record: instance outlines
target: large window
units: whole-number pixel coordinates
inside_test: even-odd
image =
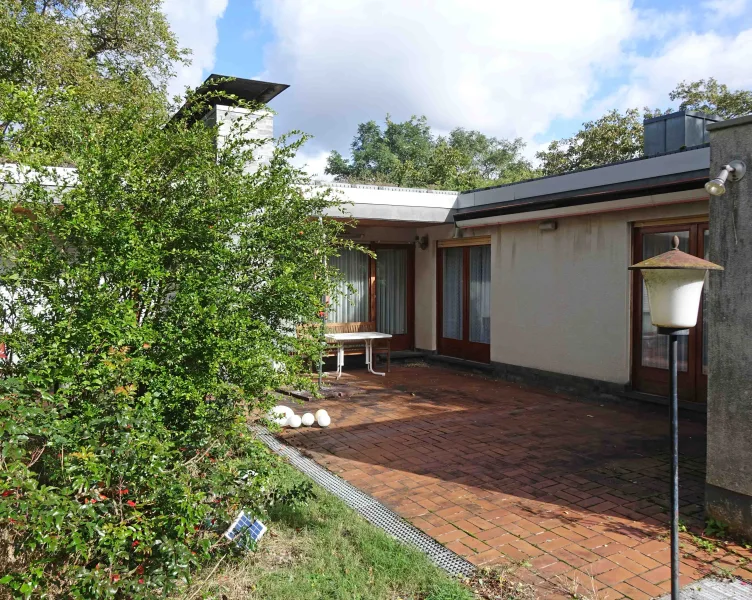
[[[332,297],[332,306],[329,312],[329,321],[339,323],[369,321],[369,256],[362,252],[348,249],[341,252],[340,256],[332,258],[330,264],[342,274],[343,281],[339,284],[337,294]]]
[[[342,274],[342,280],[334,297],[328,315],[329,322],[354,322],[375,321],[377,331],[392,334],[391,346],[393,350],[404,350],[413,348],[413,315],[414,245],[382,245],[374,244],[370,247],[375,253],[375,259],[361,251],[343,250],[339,256],[331,259],[330,264]]]

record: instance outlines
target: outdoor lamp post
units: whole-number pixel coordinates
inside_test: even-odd
[[[678,530],[679,508],[678,465],[679,454],[678,443],[678,423],[677,360],[678,334],[696,325],[701,295],[706,273],[710,270],[724,270],[721,266],[683,252],[679,248],[679,238],[675,235],[672,240],[672,250],[629,267],[630,270],[640,270],[646,285],[652,323],[660,334],[669,336],[670,408],[670,427],[672,452],[671,519],[671,600],[679,600],[679,545]]]

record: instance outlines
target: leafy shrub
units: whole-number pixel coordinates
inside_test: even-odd
[[[270,162],[253,171],[247,168],[264,142],[246,136],[253,122],[237,122],[222,146],[215,146],[215,131],[190,117],[165,123],[133,106],[110,111],[74,102],[68,108],[66,124],[81,142],[68,150],[76,173],[46,168],[32,127],[13,157],[19,166],[10,170],[0,196],[0,279],[3,356],[0,362],[0,532],[2,582],[14,597],[147,598],[166,593],[221,548],[220,532],[242,506],[261,516],[272,503],[305,501],[311,487],[280,488],[274,484],[275,461],[247,435],[246,421],[271,406],[265,392],[283,384],[306,385],[302,357],[316,349],[316,340],[297,340],[293,324],[315,320],[331,281],[321,258],[334,252],[339,223],[316,217],[337,206],[327,194],[310,192],[306,178],[288,162],[303,140],[279,139]],[[199,111],[205,98],[194,96],[191,105]]]

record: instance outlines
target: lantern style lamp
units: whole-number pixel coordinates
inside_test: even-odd
[[[669,335],[670,409],[672,456],[671,521],[671,600],[679,600],[679,539],[678,534],[679,512],[678,461],[678,422],[677,361],[678,333],[696,325],[703,286],[707,270],[724,270],[721,266],[683,252],[679,248],[679,238],[675,235],[672,240],[672,250],[630,266],[629,270],[641,270],[646,286],[652,324],[658,328],[658,334]]]

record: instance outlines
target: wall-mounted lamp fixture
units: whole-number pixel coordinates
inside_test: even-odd
[[[720,196],[724,194],[726,190],[725,186],[727,180],[734,181],[740,180],[744,175],[746,171],[746,165],[743,161],[735,160],[725,165],[717,177],[707,182],[704,187],[708,193],[714,196]]]
[[[553,231],[557,229],[557,221],[545,221],[539,223],[539,231],[543,232],[548,231]]]
[[[428,246],[429,242],[429,238],[428,235],[423,235],[422,237],[416,236],[415,240],[416,244],[421,250],[425,250]]]

